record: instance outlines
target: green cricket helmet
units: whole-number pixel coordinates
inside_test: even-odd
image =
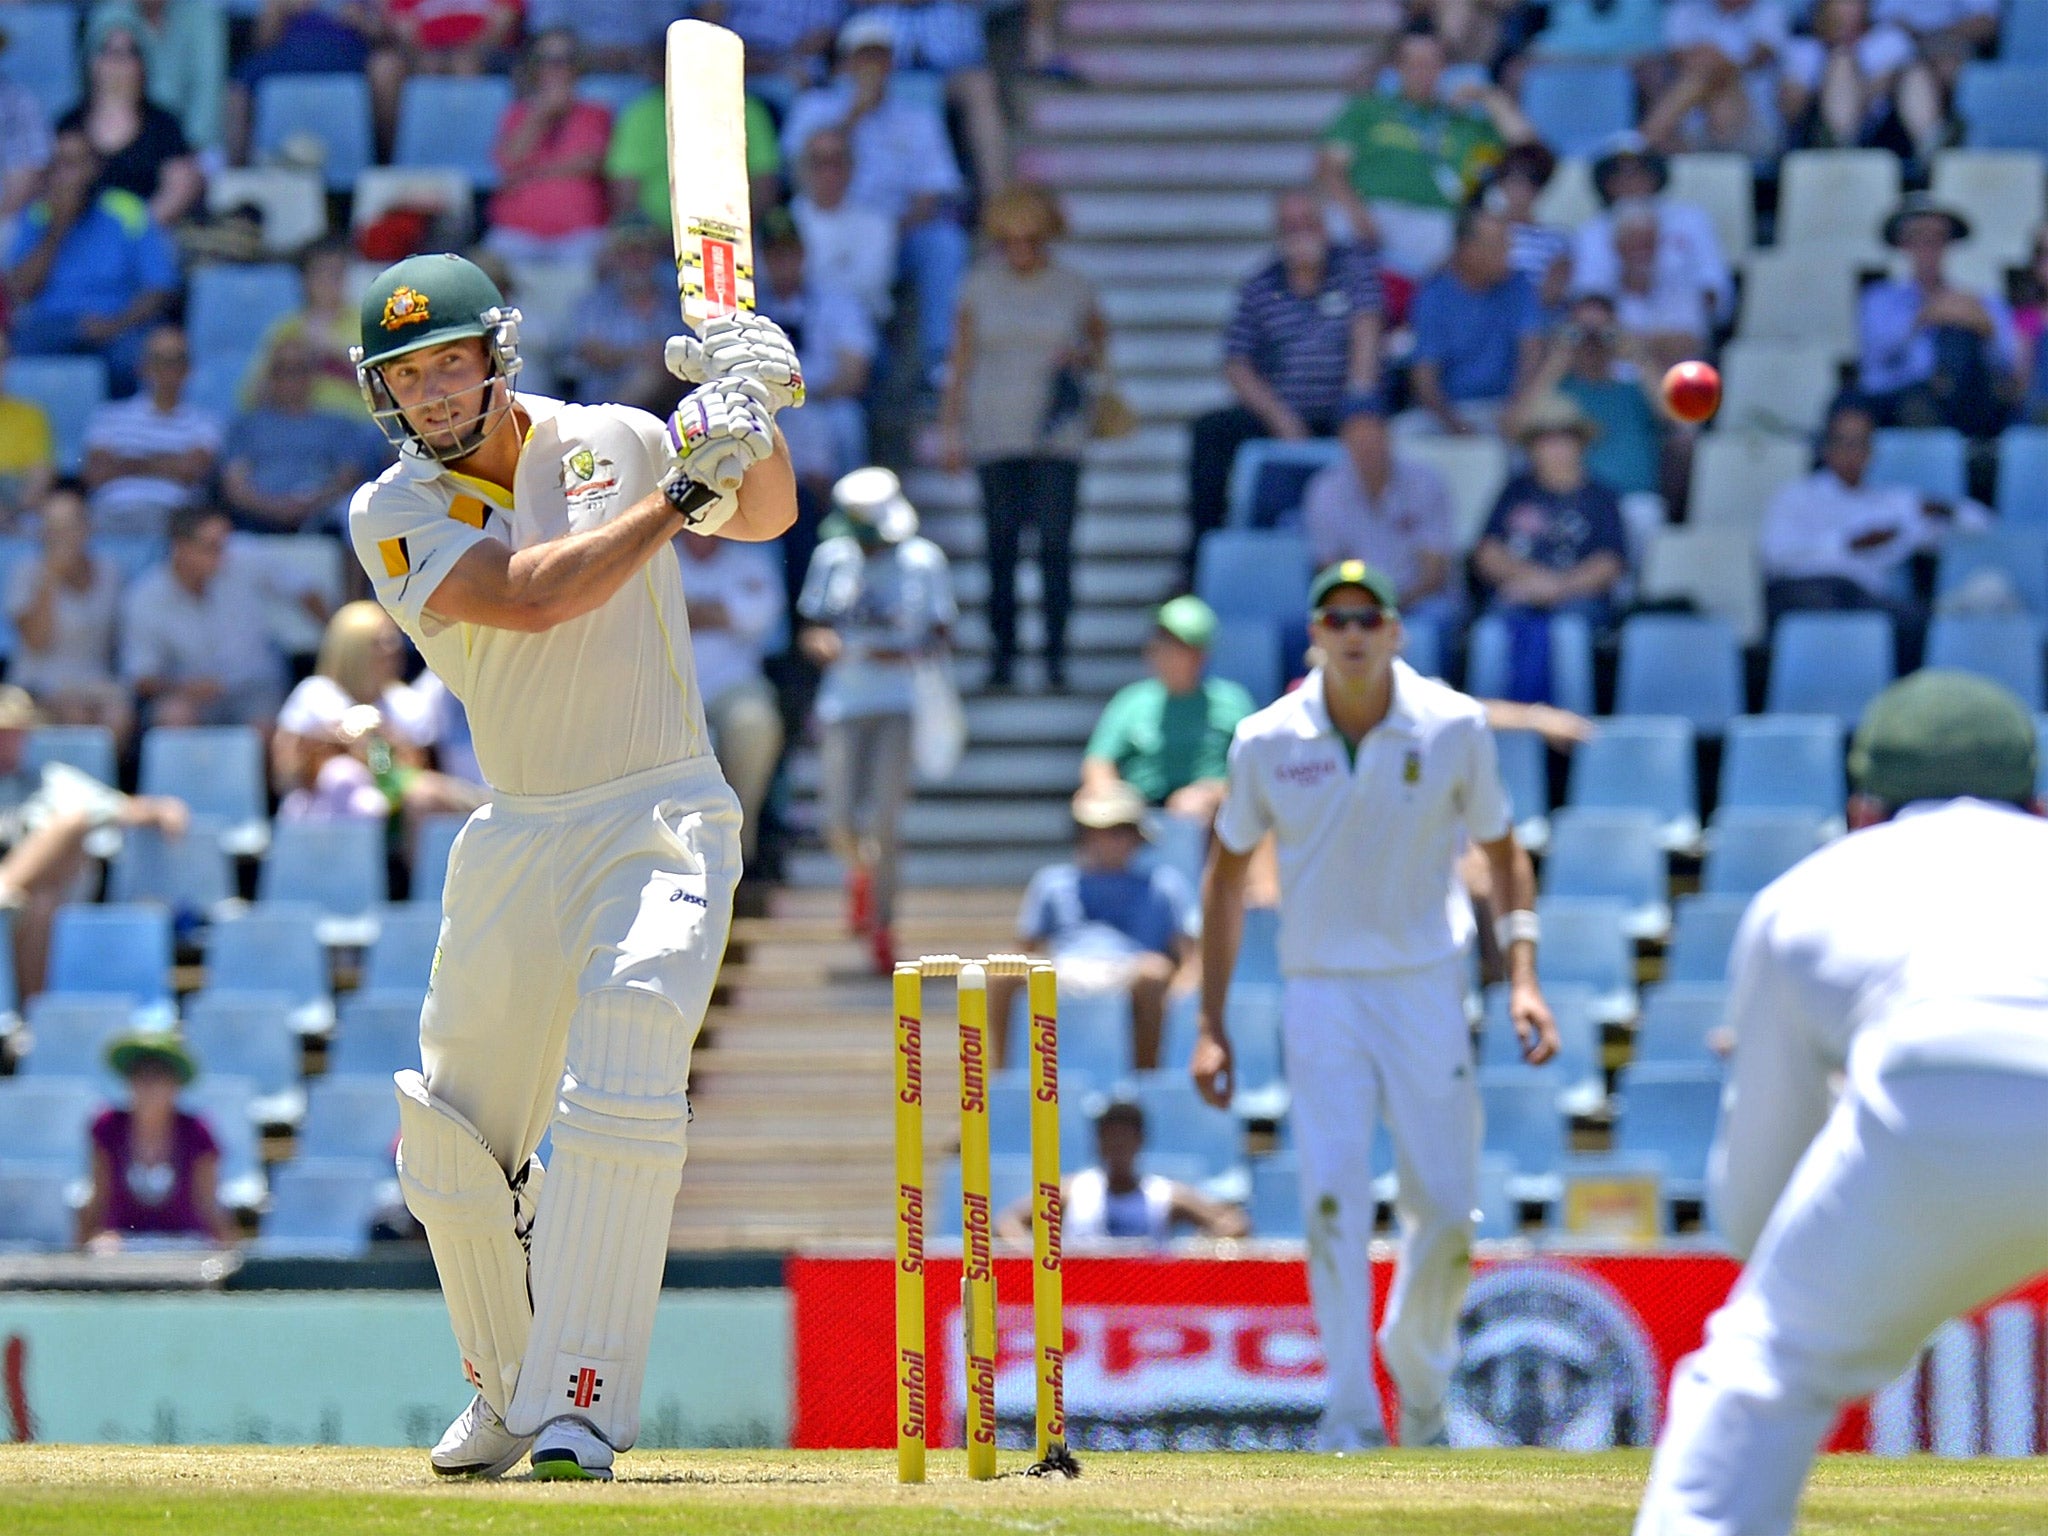
[[[413,447],[442,463],[465,457],[480,445],[510,401],[511,385],[522,365],[518,350],[520,311],[507,305],[494,280],[478,265],[454,253],[413,256],[386,269],[367,287],[360,308],[360,344],[350,350],[358,382],[373,420],[395,448]],[[383,380],[382,368],[407,353],[471,337],[487,339],[490,370],[477,413],[450,426],[457,440],[445,448],[428,443],[413,429]],[[487,386],[502,379],[503,392]]]

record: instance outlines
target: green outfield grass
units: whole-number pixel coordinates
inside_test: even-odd
[[[0,1530],[11,1536],[272,1536],[337,1536],[341,1533],[520,1536],[687,1532],[689,1536],[952,1536],[956,1533],[1368,1533],[1373,1536],[1620,1536],[1628,1530],[1647,1461],[1643,1454],[1401,1453],[1354,1459],[1276,1455],[1095,1455],[1072,1484],[1007,1476],[992,1484],[967,1484],[954,1454],[933,1453],[933,1482],[915,1489],[893,1483],[893,1456],[875,1453],[655,1452],[626,1457],[616,1485],[447,1485],[430,1478],[422,1451],[269,1448],[0,1446]],[[1802,1532],[2001,1536],[2048,1530],[2048,1464],[1855,1458],[1825,1461],[1808,1498]]]

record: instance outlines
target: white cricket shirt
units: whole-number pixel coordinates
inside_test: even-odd
[[[1496,746],[1479,703],[1395,660],[1392,704],[1385,719],[1359,743],[1354,763],[1326,710],[1320,669],[1297,690],[1238,724],[1229,756],[1229,789],[1215,826],[1222,843],[1236,853],[1249,852],[1268,829],[1276,833],[1281,887],[1279,942],[1281,969],[1287,975],[1374,973],[1430,966],[1464,949],[1474,933],[1473,912],[1455,870],[1464,835],[1485,843],[1506,835],[1513,824],[1509,801],[1500,778]]]
[[[350,538],[380,600],[467,712],[478,763],[489,786],[507,794],[548,795],[575,791],[709,752],[708,737],[694,675],[684,597],[674,549],[665,545],[599,609],[539,634],[444,621],[430,610],[431,596],[467,547],[487,538],[521,549],[601,525],[653,492],[670,455],[664,425],[649,413],[618,405],[580,405],[519,393],[515,401],[532,419],[510,497],[490,482],[456,473],[412,451],[350,501]]]
[[[1794,1168],[1831,1109],[1830,1074],[1842,1070],[1872,1089],[1883,1074],[1934,1069],[1990,1070],[2048,1075],[2048,884],[2048,820],[1982,802],[1959,800],[1906,808],[1893,820],[1840,839],[1813,854],[1759,894],[1744,917],[1731,956],[1729,1018],[1737,1039],[1713,1166],[1713,1208],[1717,1224],[1739,1253],[1749,1252]]]

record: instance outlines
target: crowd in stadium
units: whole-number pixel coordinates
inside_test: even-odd
[[[354,383],[355,291],[383,263],[422,250],[467,249],[524,312],[522,388],[669,409],[670,276],[659,36],[689,12],[745,37],[760,303],[798,342],[810,400],[785,417],[804,513],[779,550],[682,541],[697,657],[720,758],[748,810],[749,859],[787,741],[822,723],[825,826],[879,970],[890,964],[895,829],[909,788],[910,662],[943,642],[958,613],[944,561],[879,465],[975,472],[987,530],[989,691],[1015,687],[1021,551],[1040,562],[1046,685],[1064,690],[1082,450],[1126,412],[1105,375],[1109,330],[1091,282],[1060,259],[1060,199],[1011,174],[1018,82],[1088,89],[1061,45],[1058,5],[751,0],[573,5],[537,0],[102,0],[0,6],[0,542],[10,689],[0,703],[15,981],[44,1053],[20,1052],[24,1080],[51,1076],[67,1017],[88,1079],[133,1012],[90,1014],[111,993],[167,1015],[171,968],[221,901],[295,899],[238,982],[216,945],[178,1056],[123,1044],[109,1060],[127,1076],[173,1078],[261,1033],[232,993],[283,994],[309,1037],[334,1024],[325,951],[351,896],[432,898],[450,826],[483,796],[460,710],[361,591],[342,533],[349,493],[391,460]],[[1159,608],[1142,679],[1108,704],[1076,775],[1077,857],[1033,882],[1018,936],[1127,1002],[1134,1065],[1178,1065],[1193,975],[1193,890],[1233,726],[1302,672],[1310,570],[1364,557],[1395,582],[1413,664],[1495,702],[1523,829],[1548,844],[1546,943],[1587,1084],[1600,1080],[1599,1027],[1636,1019],[1636,943],[1676,982],[1718,982],[1728,904],[1839,824],[1841,728],[1885,679],[1926,659],[1995,673],[2039,709],[2048,569],[2048,275],[2039,156],[1970,156],[2009,126],[1999,60],[2048,58],[2048,38],[2004,39],[1993,0],[1618,0],[1612,5],[1419,0],[1359,8],[1379,44],[1300,182],[1274,199],[1272,256],[1242,281],[1222,344],[1227,403],[1192,423],[1184,594]],[[315,1157],[367,1152],[349,1106],[266,1058],[232,1075],[287,1101]],[[1715,428],[1677,424],[1657,400],[1667,365],[1719,357],[1729,392]],[[375,978],[412,986],[419,936],[394,925],[365,959],[361,1039],[398,1017]],[[223,1188],[258,1171],[241,1128],[213,1150]],[[197,1228],[219,1228],[213,1195],[181,1180],[176,1205]],[[1705,894],[1672,904],[1667,856],[1687,883],[1703,854]]]

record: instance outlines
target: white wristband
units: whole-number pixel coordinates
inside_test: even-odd
[[[1520,909],[1504,914],[1496,920],[1494,932],[1497,945],[1504,952],[1518,942],[1527,942],[1533,945],[1540,943],[1541,932],[1540,921],[1534,910]]]

